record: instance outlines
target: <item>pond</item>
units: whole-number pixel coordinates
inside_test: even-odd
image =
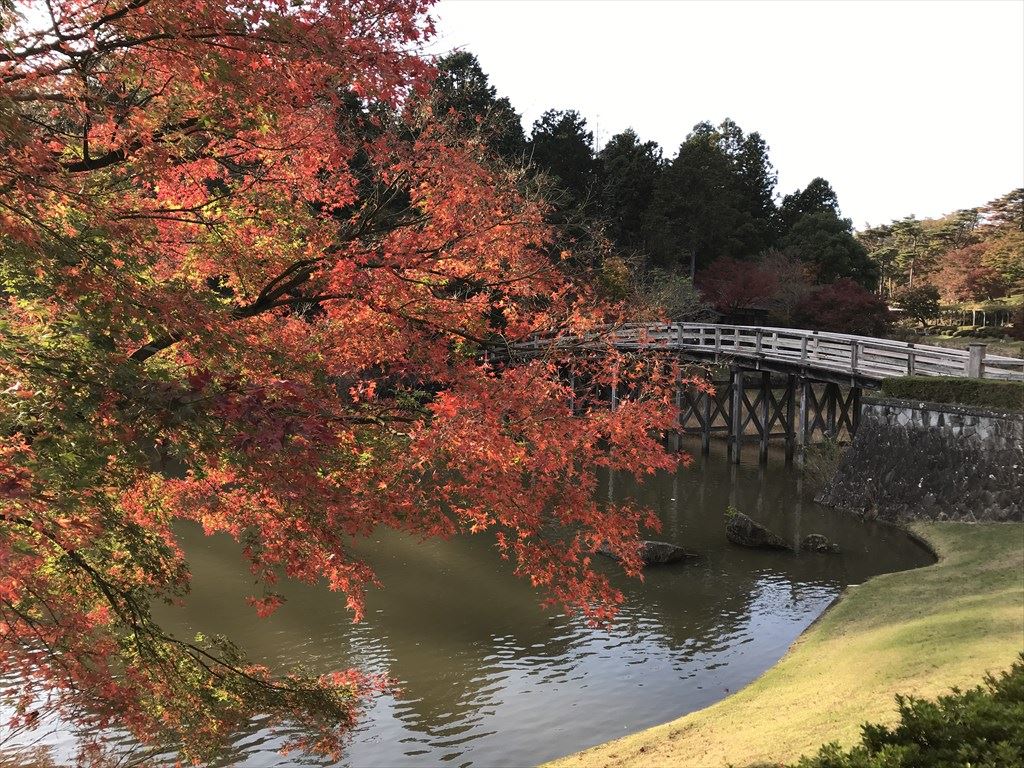
[[[619,499],[632,494],[658,510],[665,527],[656,537],[700,553],[697,561],[650,569],[643,584],[623,577],[612,562],[598,558],[628,597],[617,623],[610,629],[591,629],[583,621],[540,610],[537,593],[510,573],[484,536],[425,542],[386,532],[365,543],[360,552],[376,566],[385,588],[370,591],[365,621],[353,626],[342,597],[315,586],[284,585],[288,601],[271,619],[259,620],[241,598],[251,591],[251,579],[233,542],[223,537],[206,538],[197,530],[184,531],[195,586],[185,609],[165,609],[163,619],[176,633],[223,633],[238,641],[255,659],[278,669],[296,662],[315,672],[352,666],[397,677],[399,690],[371,701],[349,743],[341,766],[530,765],[656,724],[716,702],[765,672],[845,587],[882,573],[926,565],[933,558],[903,532],[823,508],[813,503],[797,469],[785,467],[777,454],[766,468],[757,466],[755,450],[739,467],[728,462],[722,444],[713,444],[711,456],[702,458],[696,445],[686,446],[697,457],[693,467],[654,478],[638,489],[628,476],[602,477],[602,488]],[[730,503],[790,539],[821,532],[841,546],[840,554],[797,554],[742,549],[725,542],[723,512]],[[322,764],[310,756],[277,754],[288,734],[256,725],[216,764],[254,767]],[[73,729],[58,727],[44,739],[59,765],[72,757],[76,736]]]

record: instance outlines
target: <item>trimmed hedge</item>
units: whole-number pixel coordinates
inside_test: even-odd
[[[886,379],[881,382],[882,394],[888,397],[937,403],[945,403],[1019,411],[1024,410],[1024,383],[969,378],[908,376]]]

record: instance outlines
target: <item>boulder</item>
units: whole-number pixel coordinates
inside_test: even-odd
[[[839,553],[839,547],[824,536],[820,534],[808,534],[802,541],[800,545],[800,550],[803,551],[827,553]]]
[[[644,565],[658,565],[674,563],[687,558],[696,558],[697,555],[671,543],[659,541],[642,541],[639,553]],[[616,555],[608,548],[607,544],[603,544],[598,548],[598,553],[617,559]]]
[[[727,517],[726,534],[727,538],[730,542],[742,546],[769,549],[792,550],[791,546],[779,536],[741,512],[735,511]]]
[[[641,546],[640,555],[646,565],[670,564],[688,558],[696,558],[697,555],[671,543],[658,541],[643,541]]]

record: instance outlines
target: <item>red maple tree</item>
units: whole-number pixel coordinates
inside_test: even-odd
[[[768,305],[778,289],[778,282],[775,273],[760,264],[723,257],[715,260],[704,270],[697,274],[695,281],[700,290],[719,312],[727,314],[741,310],[764,307]]]
[[[156,600],[180,600],[189,587],[188,567],[172,526],[183,519],[238,538],[262,589],[250,598],[261,615],[276,608],[275,579],[322,580],[345,595],[357,619],[374,570],[348,553],[350,542],[381,526],[429,536],[494,529],[499,551],[554,602],[598,620],[609,617],[622,596],[590,568],[590,556],[603,541],[622,555],[627,572],[639,573],[634,540],[653,516],[635,507],[595,502],[593,467],[604,466],[644,474],[676,464],[656,439],[674,418],[667,393],[673,374],[656,362],[607,354],[526,360],[513,367],[480,362],[510,339],[585,331],[620,314],[559,271],[543,201],[532,197],[521,173],[501,166],[431,117],[426,93],[431,71],[416,49],[431,29],[425,0],[206,0],[46,0],[21,17],[0,8],[5,44],[0,50],[0,292],[0,673],[20,675],[26,684],[15,722],[27,720],[38,697],[93,726],[121,725],[145,741],[174,741],[190,759],[210,754],[256,711],[299,722],[310,734],[306,746],[333,751],[368,683],[352,670],[317,678],[271,674],[225,640],[174,638],[155,622],[148,607]],[[563,375],[570,365],[595,393],[612,378],[638,382],[617,410],[593,407],[581,392],[573,416]]]
[[[943,300],[949,303],[990,300],[1005,295],[1007,291],[1006,281],[998,271],[983,262],[989,246],[984,243],[977,243],[946,252],[939,260],[939,272],[932,278],[941,293]]]
[[[885,302],[878,296],[849,278],[843,278],[832,283],[816,287],[797,307],[794,314],[794,322],[801,328],[876,337],[884,336],[892,324],[891,314]]]

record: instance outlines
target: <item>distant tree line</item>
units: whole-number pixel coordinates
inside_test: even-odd
[[[731,119],[695,124],[671,159],[664,157],[661,147],[628,129],[611,137],[598,151],[584,116],[572,109],[549,109],[536,120],[527,136],[520,116],[507,98],[499,96],[473,54],[462,50],[438,59],[432,109],[453,116],[460,128],[508,163],[529,165],[553,204],[552,219],[565,240],[563,244],[583,268],[593,269],[610,293],[659,308],[673,319],[706,317],[711,306],[719,316],[858,333],[883,333],[890,321],[885,302],[902,286],[927,279],[942,284],[942,297],[949,302],[986,293],[1002,295],[1024,277],[1021,249],[1021,189],[981,209],[960,212],[935,223],[906,219],[856,235],[850,220],[842,216],[837,195],[828,181],[819,177],[790,194],[780,195],[767,143],[758,132],[747,133]]]
[[[937,219],[919,220],[912,216],[867,229],[856,236],[880,271],[880,289],[884,295],[897,298],[913,289],[929,288],[946,304],[985,301],[1024,292],[1024,188],[1018,188],[982,207],[962,210]]]

